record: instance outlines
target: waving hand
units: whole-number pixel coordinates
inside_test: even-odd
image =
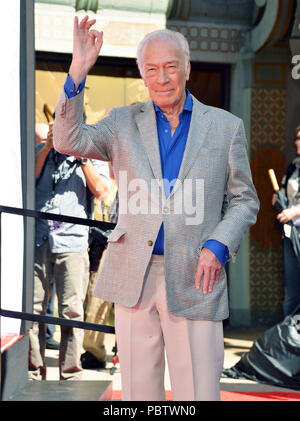
[[[77,15],[74,19],[73,42],[73,55],[69,73],[75,84],[78,85],[86,76],[95,63],[99,55],[103,42],[103,33],[91,28],[95,23],[96,19],[89,20],[88,16],[85,16],[79,23]]]

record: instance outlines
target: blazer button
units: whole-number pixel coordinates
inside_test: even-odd
[[[147,242],[149,246],[152,246],[153,245],[153,241],[152,240],[148,240],[148,242]]]

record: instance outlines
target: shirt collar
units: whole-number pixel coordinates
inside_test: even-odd
[[[193,104],[192,97],[188,89],[186,87],[186,98],[185,103],[183,109],[183,111],[187,111],[192,112]],[[154,103],[154,108],[156,112],[162,112],[160,108]]]

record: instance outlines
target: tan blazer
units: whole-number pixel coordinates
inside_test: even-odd
[[[108,116],[94,125],[88,126],[82,123],[83,93],[69,100],[62,91],[56,110],[56,118],[54,126],[54,145],[59,152],[97,159],[111,161],[119,191],[120,211],[117,225],[108,240],[108,246],[94,293],[105,300],[131,307],[138,302],[156,238],[163,221],[165,240],[165,270],[168,305],[174,314],[196,320],[222,320],[228,317],[228,299],[226,273],[222,270],[220,282],[214,285],[212,292],[205,295],[195,288],[195,276],[199,253],[206,240],[213,239],[227,245],[233,261],[241,241],[249,226],[255,223],[259,204],[251,176],[247,154],[247,147],[242,120],[223,110],[204,105],[193,97],[193,112],[185,151],[179,175],[171,194],[166,199],[162,187],[162,176],[155,113],[152,101],[113,109]],[[192,214],[193,204],[197,204],[198,211]]]

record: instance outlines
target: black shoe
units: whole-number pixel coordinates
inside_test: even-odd
[[[104,360],[98,360],[94,355],[87,351],[85,353],[81,355],[81,358],[82,368],[87,369],[102,368],[102,369],[106,367],[106,361]]]
[[[59,350],[59,343],[55,341],[55,340],[51,338],[52,339],[47,340],[46,343],[46,348],[48,349],[55,350]]]

